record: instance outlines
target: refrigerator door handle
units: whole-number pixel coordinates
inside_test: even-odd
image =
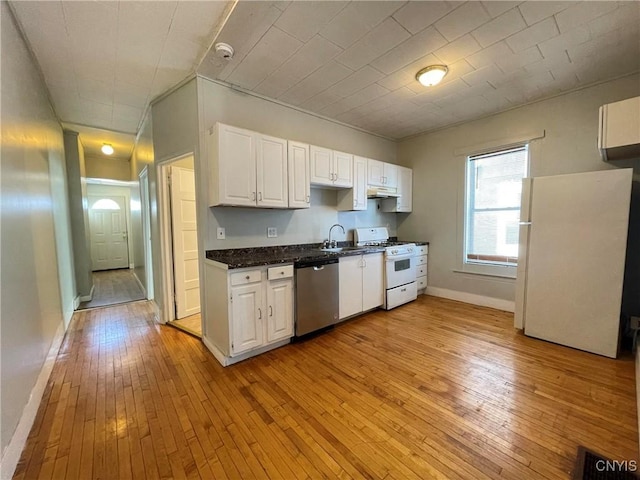
[[[532,222],[528,221],[522,221],[518,223],[521,227],[522,226],[532,225]]]

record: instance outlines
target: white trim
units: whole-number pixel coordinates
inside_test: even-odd
[[[94,293],[95,288],[95,284],[93,285],[92,286],[89,295],[84,296],[80,296],[80,301],[83,302],[88,302],[92,300]]]
[[[458,291],[435,287],[427,286],[426,290],[426,294],[438,297],[445,298],[475,305],[488,307],[509,312],[515,312],[515,302],[506,300]]]
[[[30,431],[32,427],[46,387],[53,368],[61,345],[65,335],[64,322],[61,321],[52,341],[50,349],[44,361],[42,368],[34,386],[30,394],[29,399],[23,410],[21,417],[14,433],[8,445],[4,451],[0,464],[0,479],[7,479],[12,478],[27,440]]]
[[[147,296],[146,294],[146,290],[144,286],[138,277],[135,271],[135,270],[132,271],[133,275],[139,286],[142,290],[144,292],[145,298],[145,300]]]
[[[153,308],[154,319],[156,323],[166,323],[161,321],[162,316],[161,314],[161,310],[155,300],[149,300],[151,304],[152,310]]]
[[[157,184],[158,196],[157,200],[158,210],[158,220],[160,235],[160,258],[163,298],[163,302],[160,319],[161,323],[166,323],[175,319],[175,309],[173,269],[173,257],[171,235],[171,229],[170,206],[168,176],[171,160],[157,165]]]
[[[204,336],[201,339],[204,344],[219,362],[224,367],[231,365],[274,349],[290,343],[291,339],[289,338],[249,351],[237,356],[231,357],[225,355]]]
[[[125,181],[108,179],[87,177],[85,182],[89,185],[115,186],[129,188],[134,187],[138,184],[136,181]]]
[[[531,132],[527,134],[509,137],[505,137],[480,144],[458,148],[453,150],[454,156],[463,156],[478,155],[491,152],[497,150],[502,150],[523,145],[535,140],[540,139],[545,137],[545,130],[540,130],[542,131]]]
[[[78,294],[74,299],[74,303],[73,305],[74,311],[77,310],[81,302],[81,298]]]

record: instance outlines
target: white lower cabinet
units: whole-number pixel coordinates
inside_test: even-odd
[[[416,249],[415,257],[416,261],[416,285],[418,290],[423,290],[423,294],[427,286],[427,265],[428,249],[428,245],[418,245]]]
[[[280,265],[246,269],[228,270],[221,264],[210,261],[205,261],[206,309],[205,328],[202,339],[209,348],[215,347],[214,355],[218,353],[224,357],[251,356],[251,351],[258,353],[269,349],[269,344],[277,346],[293,336],[294,322],[293,265]]]
[[[339,318],[344,319],[363,312],[384,305],[384,262],[382,253],[341,257],[339,261]]]

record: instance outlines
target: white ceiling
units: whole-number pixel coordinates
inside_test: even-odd
[[[209,48],[231,3],[226,1],[23,1],[17,0],[10,3],[41,68],[57,114],[63,123],[81,125],[136,135],[146,107],[152,99],[192,74]],[[92,138],[100,132],[79,132],[85,148],[91,148],[100,139]],[[134,136],[126,147],[131,154]],[[116,149],[115,155],[122,154]]]
[[[471,119],[640,70],[640,2],[591,1],[467,2],[426,1],[404,2],[241,2],[236,7],[216,40],[232,44],[237,53],[228,64],[221,64],[210,51],[198,70],[202,75],[227,82],[248,90],[384,136],[397,139]],[[422,87],[415,79],[416,72],[427,64],[447,64],[450,70],[441,85],[430,88]]]
[[[377,134],[396,139],[478,117],[628,73],[640,71],[640,2],[588,1],[570,2],[548,1],[511,2],[379,1],[366,2],[310,1],[241,1],[234,7],[234,1],[11,1],[12,7],[43,72],[58,116],[64,123],[91,127],[80,134],[86,149],[101,146],[100,129],[128,133],[130,152],[145,109],[152,99],[196,72]],[[414,81],[417,70],[433,63],[446,63],[451,71],[439,86],[428,89]],[[215,40],[232,44],[236,53],[231,62],[224,61],[207,52]]]

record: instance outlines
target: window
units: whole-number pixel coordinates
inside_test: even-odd
[[[467,157],[464,259],[465,264],[504,266],[517,266],[520,207],[521,201],[522,178],[527,176],[528,168],[528,146],[520,147]]]
[[[91,208],[95,210],[120,210],[120,206],[112,199],[107,199],[103,198],[98,200],[93,204]]]

